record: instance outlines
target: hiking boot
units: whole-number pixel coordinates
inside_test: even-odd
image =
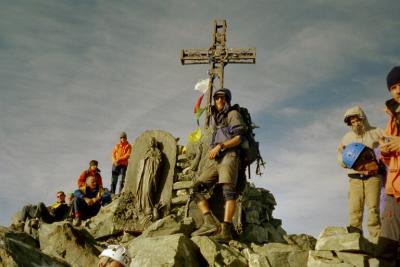
[[[356,227],[349,225],[351,226],[347,226],[347,228],[346,226],[348,233],[360,233],[358,234],[363,235],[363,231],[360,229]]]
[[[204,222],[203,223],[199,229],[195,231],[190,235],[194,236],[198,236],[209,235],[216,232],[217,231],[219,227],[219,223],[218,222],[214,217],[211,212],[209,212],[205,214],[204,213],[203,218]]]
[[[74,219],[72,225],[75,226],[80,226],[82,221],[80,221],[82,220],[78,217]]]
[[[220,243],[229,243],[229,241],[233,239],[231,232],[231,229],[232,225],[233,224],[224,222],[225,223],[221,223],[221,230],[219,233],[212,237],[212,239]]]

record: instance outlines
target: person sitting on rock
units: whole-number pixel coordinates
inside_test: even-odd
[[[97,185],[102,186],[103,186],[101,174],[100,176],[100,170],[98,167],[98,161],[96,160],[91,160],[89,163],[89,167],[88,169],[83,171],[79,177],[77,181],[78,188],[84,187],[88,176],[92,176],[95,177]]]
[[[27,205],[23,207],[21,216],[20,221],[24,222],[28,219],[37,219],[42,222],[47,223],[52,223],[57,221],[61,221],[67,218],[69,212],[69,208],[65,201],[65,194],[62,190],[57,193],[57,200],[55,203],[48,207],[42,202],[41,202],[36,205]]]
[[[85,186],[83,186],[79,189],[77,189],[74,193],[75,198],[74,203],[74,210],[75,214],[74,225],[79,226],[82,220],[90,218],[96,215],[99,211],[102,205],[108,204],[111,200],[111,196],[108,190],[97,184],[96,178],[92,176],[87,176]]]
[[[119,245],[109,245],[99,256],[99,258],[98,267],[127,267],[129,266],[131,262],[131,258],[127,251],[123,246]]]
[[[75,198],[74,193],[68,193],[67,196],[67,202],[69,209],[69,214],[67,219],[71,220],[75,217],[74,212],[75,214],[74,209],[74,202]]]

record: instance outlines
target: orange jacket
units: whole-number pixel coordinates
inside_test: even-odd
[[[126,166],[128,165],[128,161],[129,159],[131,154],[132,148],[128,141],[117,143],[113,149],[112,154],[112,164],[117,166],[118,165],[122,165]]]
[[[95,177],[96,181],[96,184],[101,187],[103,186],[102,182],[102,178],[100,174],[100,170],[98,169],[95,171],[93,171],[89,169],[90,170],[87,170],[83,171],[79,177],[77,182],[78,188],[81,188],[86,186],[86,179],[88,176],[92,176]]]
[[[387,174],[387,178],[385,188],[385,194],[393,195],[396,199],[400,199],[400,151],[395,151],[388,153],[382,154],[381,158],[384,163],[388,166]],[[386,128],[386,135],[391,136],[400,136],[400,132],[397,126],[396,118],[396,114],[387,108],[386,107],[386,112],[390,115]]]

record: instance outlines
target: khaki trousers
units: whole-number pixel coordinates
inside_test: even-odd
[[[349,225],[357,228],[362,229],[362,222],[365,203],[367,205],[368,213],[368,231],[370,237],[378,237],[380,230],[380,214],[379,210],[380,200],[381,178],[380,176],[372,176],[366,179],[361,179],[349,178],[349,192],[348,197],[349,219]]]

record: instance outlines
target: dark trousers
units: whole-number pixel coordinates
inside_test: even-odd
[[[112,172],[111,189],[111,193],[115,194],[119,175],[121,175],[120,185],[119,192],[121,192],[124,186],[125,178],[127,167],[128,166],[120,165],[113,165],[112,168]]]
[[[399,266],[398,264],[400,263],[397,258],[400,238],[400,204],[393,196],[387,195],[386,201],[385,210],[382,217],[381,230],[376,250],[376,256],[380,261],[380,266]]]
[[[46,223],[51,223],[55,221],[55,218],[49,212],[46,206],[43,202],[41,202],[36,205],[27,205],[23,207],[22,212],[21,219],[22,221],[26,221],[26,219],[30,219],[37,218],[42,221]]]
[[[75,217],[78,217],[84,220],[92,217],[96,215],[99,211],[101,207],[101,204],[98,202],[91,206],[88,206],[86,202],[83,198],[76,198],[74,201],[74,205]]]

